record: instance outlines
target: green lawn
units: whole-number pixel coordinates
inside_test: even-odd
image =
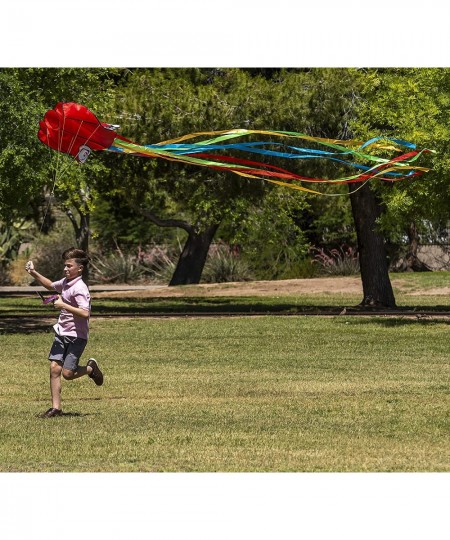
[[[99,388],[88,378],[63,383],[63,417],[43,420],[35,416],[49,407],[47,352],[53,338],[46,326],[18,333],[11,327],[1,335],[0,368],[3,376],[0,397],[0,471],[424,471],[450,471],[450,412],[448,322],[420,319],[369,317],[237,317],[230,318],[94,319],[86,357],[96,356],[105,372],[105,385]]]

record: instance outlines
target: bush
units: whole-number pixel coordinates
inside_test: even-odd
[[[147,281],[153,281],[166,283],[170,281],[176,265],[176,258],[171,254],[171,250],[165,246],[154,246],[146,250],[139,247],[135,253],[122,251],[116,242],[116,248],[113,252],[107,253],[93,253],[91,256],[91,263],[90,280],[92,284],[119,283],[133,283]]]
[[[202,276],[202,281],[206,283],[220,283],[227,282],[248,281],[252,279],[248,265],[242,260],[238,249],[234,249],[226,244],[213,244],[210,248],[208,256]]]
[[[175,271],[178,259],[181,252],[181,248],[179,245],[179,253],[175,248],[162,245],[163,246],[154,246],[146,251],[142,252],[140,256],[143,263],[147,267],[149,276],[150,278],[159,283],[169,283]]]
[[[119,283],[131,283],[141,281],[145,275],[145,269],[136,257],[130,254],[124,254],[118,247],[116,251],[106,254],[92,254],[90,265],[90,281],[92,284]]]
[[[0,261],[0,286],[8,285],[11,283],[11,279],[9,269],[8,271],[8,266],[3,264]]]
[[[23,253],[14,259],[10,264],[8,268],[8,279],[1,285],[5,285],[24,286],[29,285],[32,279],[30,275],[25,271],[25,267],[26,263],[30,258],[30,253],[28,249],[25,253]]]
[[[312,278],[316,276],[318,272],[317,267],[314,262],[314,261],[309,258],[301,258],[297,261],[291,261],[290,264],[285,267],[279,275],[277,279],[301,279]]]
[[[15,284],[15,276],[11,276],[11,272],[15,273],[14,261],[18,258],[22,244],[26,243],[32,238],[33,230],[33,222],[25,220],[22,221],[17,221],[8,225],[7,223],[0,221],[0,285],[4,285]],[[24,270],[22,266],[22,275]]]
[[[11,282],[15,285],[22,285],[30,283],[31,277],[23,270],[27,259],[32,259],[36,269],[39,273],[52,280],[57,280],[63,278],[63,262],[61,258],[62,253],[69,247],[74,246],[74,235],[72,226],[68,223],[66,223],[53,230],[48,235],[40,234],[37,237],[29,246],[26,253],[20,255],[16,260],[11,263],[10,268]]]
[[[358,274],[360,270],[358,253],[351,247],[347,246],[340,246],[342,247],[329,250],[322,248],[312,248],[312,253],[315,253],[313,260],[319,266],[321,273],[332,275],[353,275]]]

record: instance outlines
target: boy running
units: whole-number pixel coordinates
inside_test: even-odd
[[[79,361],[87,343],[89,331],[90,303],[90,294],[87,286],[82,279],[83,270],[90,260],[84,251],[71,247],[62,254],[65,278],[54,282],[37,272],[32,261],[28,261],[25,268],[32,277],[48,290],[59,293],[57,298],[53,303],[54,307],[60,310],[58,321],[54,326],[55,334],[53,344],[49,353],[50,367],[50,384],[52,407],[40,415],[43,419],[62,415],[61,402],[61,375],[67,380],[71,380],[87,375],[99,386],[103,384],[103,374],[94,358],[89,359],[86,366],[79,366]]]

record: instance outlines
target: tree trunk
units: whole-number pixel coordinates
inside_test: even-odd
[[[381,214],[381,204],[367,183],[362,187],[358,184],[349,184],[352,212],[356,229],[363,291],[363,299],[360,305],[364,306],[395,307],[396,305],[388,270],[388,263],[383,234],[379,232],[376,221]]]
[[[428,265],[423,262],[419,260],[417,253],[418,253],[419,243],[419,237],[416,225],[414,222],[411,222],[408,227],[407,234],[409,242],[408,246],[408,250],[399,268],[400,271],[411,271],[418,272],[431,271],[431,269]]]
[[[218,223],[210,226],[204,231],[198,233],[192,230],[190,231],[182,252],[171,280],[169,286],[193,284],[199,284],[210,246],[218,227]]]
[[[78,223],[70,208],[66,207],[65,209],[66,213],[70,220],[73,226],[75,234],[76,243],[78,248],[83,250],[87,255],[89,252],[89,246],[90,224],[90,214],[82,212],[80,208],[76,207],[80,218],[80,222]],[[87,285],[89,281],[89,268],[87,265],[83,270],[83,279]]]
[[[198,232],[194,226],[183,220],[171,219],[160,219],[151,212],[143,209],[135,205],[134,209],[160,227],[176,227],[185,230],[188,234],[183,250],[178,260],[176,268],[168,286],[195,284],[199,284],[208,253],[210,245],[219,226],[219,223],[213,224],[208,227],[204,231]]]

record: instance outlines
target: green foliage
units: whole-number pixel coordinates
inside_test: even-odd
[[[159,142],[192,132],[218,130],[237,127],[247,127],[250,122],[261,122],[261,115],[267,110],[261,97],[262,92],[267,92],[267,82],[263,80],[253,80],[241,70],[228,70],[222,75],[215,75],[203,70],[190,69],[180,70],[132,70],[118,95],[116,120],[123,124],[121,132],[133,140],[144,143]],[[119,188],[125,188],[129,196],[139,202],[143,202],[159,216],[172,217],[183,211],[199,229],[220,221],[233,212],[235,200],[250,202],[261,196],[263,187],[229,173],[220,173],[158,160],[142,159],[126,160],[115,157],[115,165],[111,172],[112,183]]]
[[[341,247],[328,250],[323,248],[312,248],[312,252],[314,255],[313,262],[318,265],[322,274],[341,276],[355,275],[359,273],[360,269],[358,254],[351,246],[342,246]]]
[[[283,125],[291,109],[290,129],[314,136],[346,139],[351,137],[350,124],[355,115],[364,80],[359,70],[343,68],[320,68],[308,70],[291,70],[283,74],[282,83],[282,102],[277,104],[278,112],[275,117],[275,123]],[[307,241],[313,245],[337,245],[345,243],[354,243],[356,239],[347,186],[313,185],[328,196],[307,196],[307,203],[297,216],[296,223],[302,230]],[[347,175],[350,169],[331,161],[320,160],[301,161],[297,166],[289,164],[300,175],[321,178],[334,178]]]
[[[11,274],[12,265],[17,258],[22,244],[29,242],[33,237],[34,229],[32,221],[22,220],[10,224],[0,221],[0,285],[6,285],[13,281]]]
[[[30,247],[29,257],[33,260],[35,267],[38,272],[52,280],[58,280],[65,276],[63,274],[64,263],[61,257],[63,252],[69,247],[74,245],[73,231],[68,220],[47,235],[39,234]]]
[[[56,199],[51,204],[92,215],[92,228],[101,252],[115,249],[115,240],[125,250],[156,244],[176,245],[175,234],[169,229],[158,228],[140,217],[134,206],[141,204],[160,218],[181,218],[199,230],[220,222],[218,238],[229,244],[239,243],[246,262],[259,277],[266,279],[307,275],[312,271],[307,254],[309,246],[328,247],[356,243],[347,187],[320,188],[333,197],[308,196],[235,175],[159,160],[132,158],[115,154],[97,153],[83,167],[48,149],[36,139],[38,123],[45,112],[59,101],[75,101],[85,104],[104,121],[121,124],[120,133],[139,143],[155,143],[193,132],[237,128],[291,130],[317,136],[366,140],[373,136],[397,137],[437,151],[422,157],[420,162],[434,170],[424,176],[391,185],[375,181],[372,186],[382,198],[385,210],[379,222],[390,243],[399,244],[413,218],[422,234],[442,230],[450,217],[450,151],[450,68],[355,69],[339,68],[295,69],[146,69],[16,68],[0,70],[0,218],[9,224],[32,219],[41,225],[48,199],[54,187]],[[289,168],[306,176],[335,177],[345,171],[340,165],[322,160],[289,163]],[[274,158],[270,163],[287,166]]]
[[[30,199],[36,192],[36,186],[42,184],[44,176],[40,168],[44,155],[43,148],[39,147],[36,135],[39,115],[42,110],[36,100],[37,88],[31,88],[20,79],[21,71],[14,69],[0,69],[0,213],[0,217],[9,221],[15,219],[17,209],[21,210],[27,207]]]
[[[211,245],[208,256],[202,276],[202,281],[206,283],[216,283],[231,282],[248,281],[252,279],[252,275],[248,266],[241,256],[239,250],[222,243]]]
[[[104,165],[94,160],[80,168],[72,159],[68,159],[44,146],[37,137],[39,123],[46,111],[60,101],[75,101],[83,103],[101,116],[111,99],[112,73],[107,69],[51,68],[14,69],[0,69],[0,124],[0,215],[11,219],[15,212],[25,215],[35,215],[35,208],[44,188],[50,193],[55,188],[56,199],[67,205],[74,204],[87,211],[92,205],[92,198],[95,194],[93,186],[96,176],[104,173]],[[82,196],[88,192],[89,196]]]
[[[397,69],[367,70],[364,78],[366,85],[359,104],[358,114],[352,122],[352,129],[356,135],[365,139],[375,136],[395,137],[414,142],[419,149],[428,148],[437,153],[421,156],[420,165],[431,167],[432,171],[423,176],[389,185],[379,183],[375,184],[385,203],[386,210],[380,222],[385,234],[394,240],[403,235],[411,221],[418,223],[426,219],[438,226],[450,218],[450,192],[448,179],[450,174],[450,101],[449,97],[450,81],[450,70],[446,68],[403,68]]]
[[[281,279],[299,277],[305,277],[304,272],[306,268],[303,262],[307,255],[309,246],[303,230],[297,223],[308,204],[307,200],[296,192],[276,188],[272,188],[258,206],[254,206],[246,216],[242,218],[239,224],[232,228],[234,234],[230,235],[231,242],[240,245],[243,258],[248,264],[257,279]]]
[[[29,240],[32,233],[33,225],[31,221],[15,222],[9,225],[1,221],[0,222],[0,262],[3,264],[7,264],[17,256],[21,244],[25,241]]]
[[[96,249],[106,252],[110,250],[114,251],[118,244],[123,250],[137,250],[139,246],[143,247],[155,244],[171,243],[176,244],[175,233],[170,229],[164,229],[155,225],[131,208],[126,198],[126,194],[116,193],[108,196],[104,194],[97,199],[91,217],[91,228],[92,236],[95,242]]]
[[[209,70],[201,69],[139,69],[131,71],[121,87],[117,100],[117,114],[111,121],[122,123],[121,132],[137,142],[155,142],[170,139],[191,132],[237,128],[291,130],[316,135],[339,136],[345,134],[354,96],[353,88],[358,72],[354,70],[292,70],[277,72],[273,78],[242,69]],[[190,166],[182,166],[159,160],[126,160],[114,156],[111,184],[117,189],[125,189],[129,197],[144,203],[156,213],[170,217],[183,212],[200,228],[212,222],[241,222],[251,207],[258,204],[272,188],[262,181],[250,180],[229,173],[213,172]],[[289,163],[290,167],[307,175],[336,174],[336,166],[327,165],[321,160],[311,160],[306,163]],[[271,163],[287,166],[272,157]]]

